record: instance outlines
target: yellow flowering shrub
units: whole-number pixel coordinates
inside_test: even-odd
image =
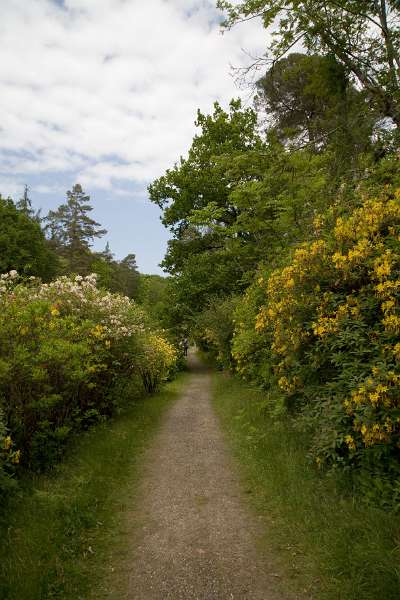
[[[258,346],[270,373],[269,383],[278,386],[288,405],[297,408],[303,419],[314,431],[313,452],[318,464],[375,462],[390,470],[400,459],[400,191],[386,198],[366,199],[351,215],[338,218],[332,229],[321,233],[321,219],[317,232],[318,238],[304,244],[294,250],[289,264],[266,275],[258,275],[252,287],[261,290],[264,299],[253,307],[253,317],[242,327],[237,323],[234,337],[233,352],[239,372],[246,374],[247,364],[253,357],[244,343],[245,333],[251,337],[253,346]]]
[[[175,366],[177,361],[177,352],[175,347],[159,334],[151,333],[142,339],[141,349],[138,354],[137,358],[139,371],[142,379],[143,384],[147,392],[151,393],[155,391],[160,383],[168,377]]]

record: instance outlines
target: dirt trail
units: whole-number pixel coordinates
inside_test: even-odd
[[[210,375],[193,355],[188,358],[192,374],[184,393],[169,412],[153,446],[149,452],[141,492],[141,504],[136,515],[140,524],[140,531],[135,534],[135,549],[130,566],[128,600],[282,600],[287,597],[277,591],[277,579],[272,567],[258,557],[256,552],[257,520],[247,509],[226,449],[217,419],[210,404]]]

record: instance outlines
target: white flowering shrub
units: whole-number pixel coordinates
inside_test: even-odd
[[[71,433],[88,426],[94,421],[110,416],[124,399],[118,398],[116,393],[134,381],[137,387],[143,386],[148,390],[148,376],[151,372],[153,390],[172,367],[175,359],[174,350],[163,336],[149,330],[145,313],[129,298],[101,290],[96,287],[96,275],[63,277],[45,285],[33,277],[22,282],[15,271],[0,276],[0,403],[16,449],[20,450],[21,463],[31,468],[41,468],[56,460]]]

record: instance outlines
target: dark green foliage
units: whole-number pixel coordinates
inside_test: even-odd
[[[188,308],[188,315],[199,313],[206,304],[208,295],[218,291],[222,286],[228,293],[232,286],[241,286],[240,281],[248,268],[248,263],[236,260],[235,235],[230,228],[237,219],[237,208],[230,198],[232,179],[223,162],[224,157],[235,157],[260,146],[261,142],[256,133],[256,114],[250,109],[241,110],[240,101],[232,101],[228,114],[216,102],[213,114],[206,116],[199,112],[196,123],[201,132],[194,139],[188,156],[149,187],[150,198],[163,209],[163,222],[173,233],[163,265],[168,272],[177,276],[177,304],[185,304]],[[187,297],[183,303],[181,295]]]
[[[16,270],[21,274],[40,277],[47,281],[56,274],[58,267],[58,259],[48,246],[43,233],[38,222],[34,220],[22,209],[18,209],[10,198],[5,199],[0,196],[0,273]]]
[[[349,164],[356,165],[358,157],[370,147],[372,130],[379,117],[366,102],[365,94],[357,90],[350,81],[346,69],[331,55],[324,56],[293,53],[277,61],[257,83],[256,107],[260,110],[265,111],[268,125],[285,145],[296,147],[308,146],[315,152],[329,149],[334,158],[331,170],[332,175],[336,177],[349,170]]]
[[[233,363],[231,351],[233,332],[234,334],[234,321],[235,311],[241,301],[241,296],[232,296],[224,299],[216,298],[211,298],[206,308],[197,317],[193,325],[193,333],[201,346],[202,350],[207,350],[219,367],[223,369],[229,369],[233,367]]]
[[[169,278],[155,275],[140,274],[139,278],[137,296],[137,300],[143,307],[151,318],[156,321],[158,320],[162,325],[167,327],[170,324],[164,320],[168,319],[171,311],[171,304],[173,301],[170,293]]]
[[[137,299],[139,291],[139,280],[140,276],[136,262],[136,258],[134,254],[130,254],[120,261],[114,259],[114,255],[111,252],[108,241],[105,250],[100,253],[94,253],[90,267],[91,271],[97,274],[99,286],[111,291],[120,293],[133,299]]]
[[[400,122],[400,79],[399,75],[400,55],[400,34],[399,23],[400,7],[397,1],[349,0],[286,0],[280,3],[273,0],[246,0],[233,4],[226,0],[218,0],[217,4],[226,14],[225,26],[230,27],[238,22],[259,16],[262,20],[265,28],[274,32],[274,40],[266,57],[267,61],[278,60],[285,56],[300,39],[309,53],[319,53],[334,57],[357,82],[365,92],[370,102],[381,115],[390,118],[399,126]]]

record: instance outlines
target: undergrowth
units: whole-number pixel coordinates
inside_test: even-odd
[[[22,481],[19,493],[13,497],[12,503],[2,512],[0,526],[0,599],[5,600],[37,600],[52,599],[87,600],[90,596],[99,597],[95,590],[100,588],[103,580],[107,580],[114,568],[110,558],[114,547],[118,545],[118,552],[124,552],[124,538],[117,534],[121,526],[121,517],[134,500],[136,485],[139,477],[142,454],[159,423],[164,410],[175,398],[181,385],[183,375],[163,388],[158,394],[138,400],[120,417],[95,427],[84,435],[70,452],[67,458],[50,473]]]
[[[289,422],[270,417],[264,394],[232,377],[217,374],[214,379],[214,401],[227,436],[240,463],[247,490],[256,510],[266,517],[268,525],[265,535],[265,545],[273,548],[295,588],[309,598],[321,600],[395,600],[399,599],[400,579],[400,516],[366,504],[362,497],[354,495],[346,486],[342,476],[334,473],[326,478],[307,458],[308,442],[301,433],[292,429]]]

